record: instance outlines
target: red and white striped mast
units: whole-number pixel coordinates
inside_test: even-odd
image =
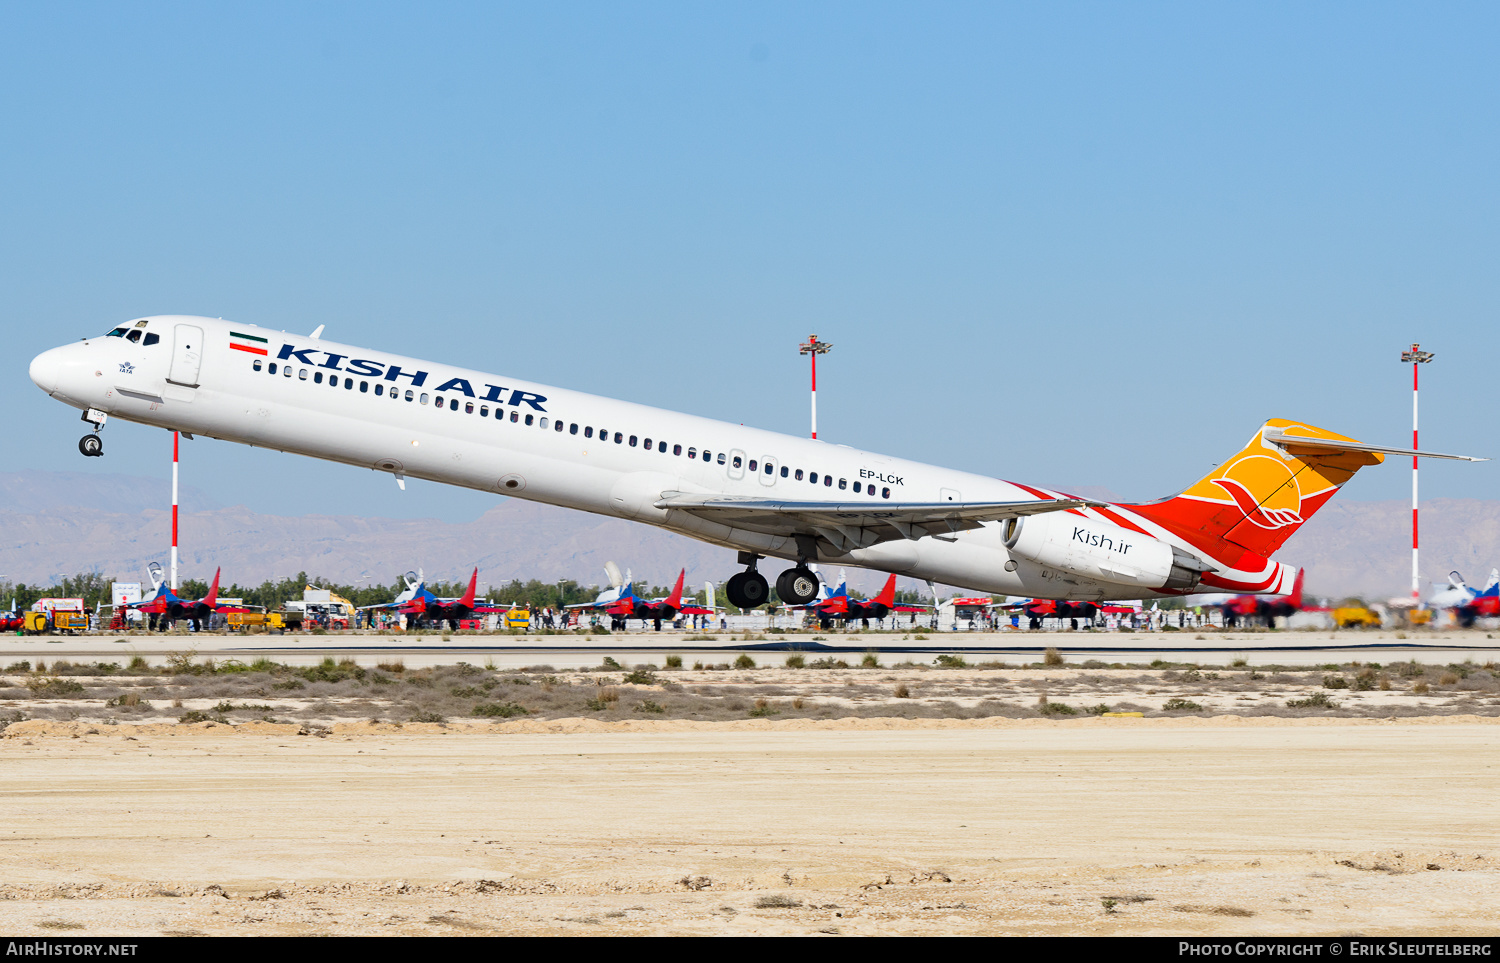
[[[1418,457],[1413,455],[1412,498],[1412,596],[1415,603],[1420,606],[1420,590],[1418,564]],[[1408,351],[1402,353],[1402,362],[1413,364],[1413,450],[1418,449],[1418,373],[1420,364],[1429,362],[1435,357],[1434,353],[1420,350],[1419,344],[1414,343]]]
[[[178,588],[178,480],[179,458],[179,432],[173,431],[172,497],[171,540],[170,575],[170,587],[174,593]]]
[[[816,403],[816,359],[819,354],[824,354],[831,350],[831,343],[819,342],[815,334],[809,336],[808,342],[799,343],[799,354],[809,355],[811,359],[811,438],[817,440]]]

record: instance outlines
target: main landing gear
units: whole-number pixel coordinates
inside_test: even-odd
[[[732,576],[725,585],[726,596],[731,604],[740,609],[748,609],[757,607],[769,600],[769,583],[756,569],[756,563],[761,557],[749,552],[739,552],[739,561],[748,566],[746,571]]]
[[[747,552],[740,552],[739,561],[747,566],[746,571],[731,577],[724,588],[731,604],[740,609],[756,608],[769,600],[769,583],[755,568],[760,556]],[[795,567],[787,570],[778,577],[776,585],[778,596],[784,604],[803,605],[816,598],[819,585],[818,577],[802,562]]]
[[[90,408],[83,413],[81,420],[91,423],[93,427],[93,433],[83,436],[77,444],[82,455],[89,457],[97,457],[102,456],[102,439],[99,433],[103,426],[107,417],[105,412]]]

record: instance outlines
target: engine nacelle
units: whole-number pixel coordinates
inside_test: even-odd
[[[1189,591],[1197,586],[1204,572],[1213,569],[1197,558],[1158,539],[1108,523],[1067,513],[1057,512],[1005,520],[1003,530],[1005,547],[1014,555],[1021,556],[1046,567],[1059,569],[1091,579],[1155,590]]]

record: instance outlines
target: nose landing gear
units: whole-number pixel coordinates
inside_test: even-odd
[[[91,408],[85,411],[80,419],[93,425],[93,433],[83,436],[77,444],[82,455],[89,457],[97,457],[102,456],[102,439],[99,434],[107,418],[107,413]]]

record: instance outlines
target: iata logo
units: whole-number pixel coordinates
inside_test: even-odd
[[[128,362],[124,362],[119,365],[119,372],[128,374],[133,373],[134,368],[132,364]]]
[[[1220,487],[1229,495],[1251,523],[1269,530],[1300,524],[1305,520],[1300,513],[1302,496],[1294,474],[1283,460],[1263,455],[1248,455],[1231,462],[1212,482]]]

